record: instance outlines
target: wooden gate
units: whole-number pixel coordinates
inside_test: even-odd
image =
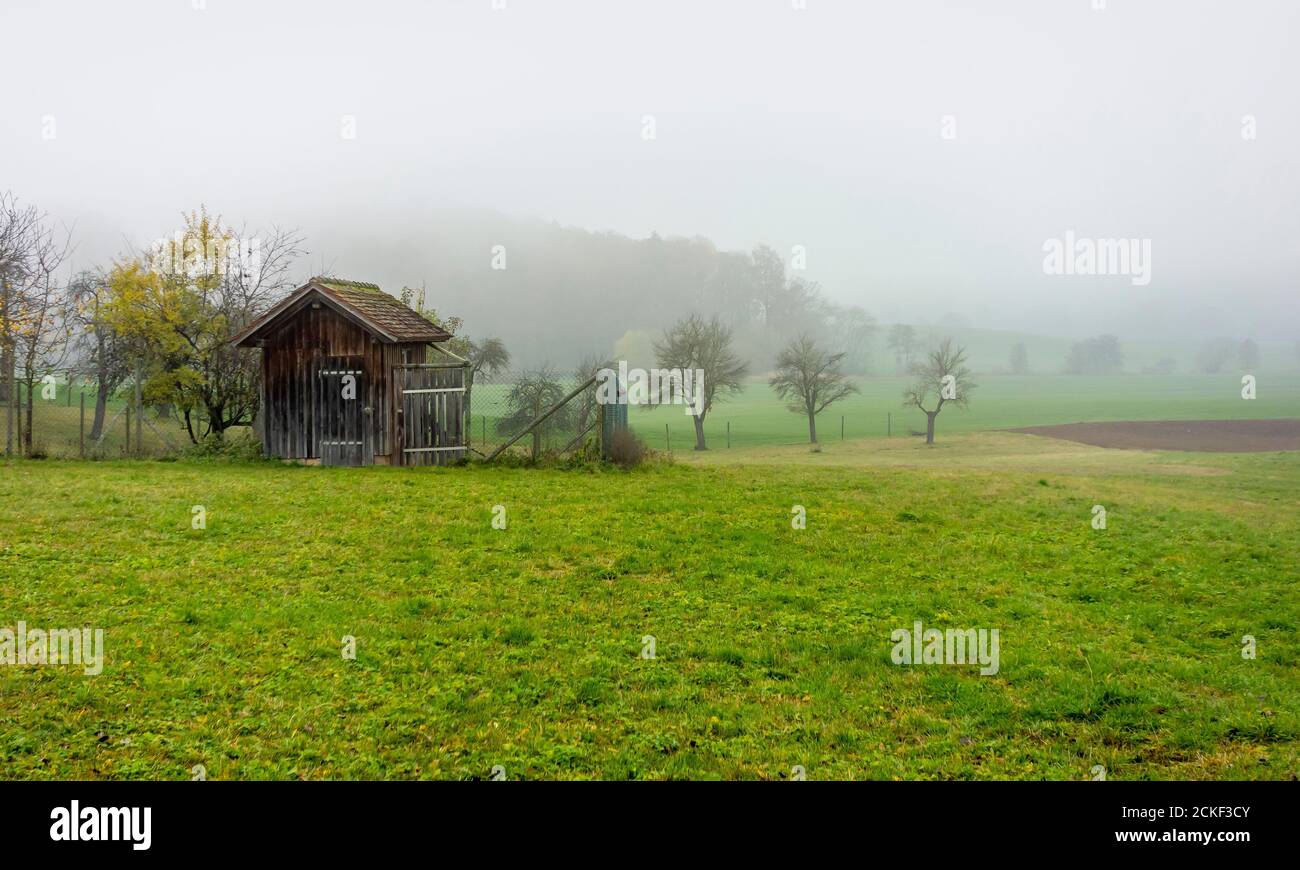
[[[464,421],[465,364],[416,364],[393,366],[396,416],[396,457],[402,465],[441,465],[458,461],[466,457]]]

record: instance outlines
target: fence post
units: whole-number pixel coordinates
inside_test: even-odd
[[[143,421],[142,392],[142,387],[139,369],[137,366],[135,380],[135,391],[134,395],[135,399],[136,421],[136,448],[137,454],[143,455],[142,444],[142,425]]]
[[[0,345],[0,368],[4,368],[0,373],[0,379],[3,379],[4,391],[6,436],[5,443],[5,456],[12,455],[13,425],[13,406],[14,398],[13,393],[14,379],[12,375],[13,370],[11,366],[12,358],[7,352],[3,352],[3,345]]]
[[[18,382],[15,387],[15,391],[17,398],[17,411],[16,415],[17,423],[18,455],[25,456],[27,448],[23,419],[24,403],[22,393],[22,383]]]
[[[131,440],[130,436],[131,430],[131,406],[128,404],[125,409],[126,434],[125,439],[125,456],[129,458],[131,454]]]
[[[730,429],[730,422],[728,419],[726,426],[726,445],[729,450],[731,446]]]
[[[83,390],[80,397],[80,415],[79,438],[79,452],[80,458],[85,459],[85,395]]]
[[[845,418],[842,414],[841,419],[841,440],[843,441],[845,437]]]
[[[482,433],[482,443],[485,449],[487,445],[486,426],[486,414],[481,416],[482,427],[481,425]]]
[[[669,431],[669,427],[667,423],[665,424],[666,448],[667,452],[671,453],[671,444]]]

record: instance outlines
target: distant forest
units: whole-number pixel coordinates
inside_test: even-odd
[[[1293,370],[1300,359],[1300,345],[1257,344],[1246,337],[1163,339],[1142,335],[1100,336],[1083,340],[956,323],[923,325],[879,324],[869,310],[836,304],[789,262],[789,255],[762,244],[749,251],[724,251],[703,236],[631,238],[614,232],[595,232],[538,220],[515,219],[487,210],[449,210],[420,215],[407,238],[365,233],[363,219],[335,227],[310,227],[306,274],[328,274],[377,281],[391,293],[424,285],[426,305],[443,318],[462,318],[461,333],[472,338],[500,337],[519,368],[548,363],[563,370],[583,359],[615,357],[641,366],[653,362],[652,344],[670,324],[690,314],[717,315],[733,330],[734,348],[755,375],[770,370],[779,348],[798,335],[809,335],[828,350],[847,352],[843,369],[850,374],[890,375],[906,371],[919,352],[950,336],[967,348],[975,371],[998,373],[1212,373],[1233,369]]]
[[[607,356],[617,347],[643,350],[668,325],[688,314],[718,315],[733,329],[737,351],[761,372],[789,338],[806,333],[848,353],[844,368],[853,374],[870,372],[875,319],[863,309],[842,307],[827,300],[816,283],[801,278],[774,249],[762,245],[749,252],[722,251],[704,237],[632,239],[612,232],[600,233],[538,221],[515,221],[490,213],[459,213],[434,218],[432,234],[399,241],[351,234],[318,234],[311,266],[340,275],[380,281],[389,292],[425,285],[427,305],[445,317],[460,317],[469,336],[495,335],[504,340],[517,362],[568,365],[587,355]]]

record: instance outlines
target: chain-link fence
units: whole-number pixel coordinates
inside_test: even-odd
[[[155,458],[173,455],[191,441],[169,408],[136,403],[134,385],[130,381],[101,396],[96,381],[68,372],[49,373],[29,380],[19,372],[11,392],[0,382],[0,447],[6,454],[42,458],[121,458],[126,457]]]
[[[473,453],[485,456],[509,442],[540,416],[570,395],[583,382],[576,377],[554,375],[544,370],[499,374],[486,381],[481,374],[469,390],[466,427],[467,442]],[[514,443],[509,450],[522,455],[542,454],[564,451],[596,437],[594,426],[597,419],[596,388],[592,386],[580,392],[537,427]]]
[[[0,450],[10,454],[62,458],[158,458],[176,454],[192,443],[183,425],[169,408],[136,403],[133,384],[129,380],[104,397],[102,411],[96,382],[76,373],[60,372],[27,382],[20,374],[14,385],[15,402],[8,399],[0,382]],[[575,390],[583,379],[573,374],[557,374],[544,370],[525,370],[478,377],[469,389],[464,428],[472,456],[486,457]],[[774,400],[760,406],[753,402],[720,403],[706,418],[703,435],[710,450],[807,444],[806,421],[787,412]],[[577,395],[534,431],[523,436],[510,446],[508,452],[525,456],[565,451],[595,438],[597,390],[593,385]],[[695,420],[680,405],[632,407],[628,416],[629,427],[652,449],[672,453],[692,451],[696,444]],[[851,414],[847,417],[826,413],[817,419],[819,442],[907,433],[898,414]]]
[[[560,375],[544,370],[499,373],[486,381],[481,373],[470,390],[466,428],[473,453],[487,456],[577,387],[581,380],[577,375]],[[710,450],[806,445],[810,442],[806,416],[791,414],[781,401],[767,393],[764,385],[748,385],[746,390],[760,394],[762,401],[747,398],[737,401],[719,402],[705,418],[703,433],[705,445]],[[629,409],[628,426],[650,449],[671,453],[693,451],[698,443],[694,417],[680,404],[666,405],[639,405]],[[902,413],[866,414],[857,409],[851,414],[822,413],[817,419],[818,443],[909,434]],[[535,442],[540,453],[565,450],[596,418],[596,387],[588,388],[539,428]],[[531,432],[509,448],[526,456],[535,448]]]

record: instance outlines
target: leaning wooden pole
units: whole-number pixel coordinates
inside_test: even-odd
[[[542,414],[524,429],[517,433],[497,448],[487,457],[486,461],[492,461],[501,453],[537,427],[575,397],[595,383],[597,376],[593,375],[565,397]]]
[[[581,433],[566,445],[560,452],[565,453],[577,446],[596,426],[598,421],[593,420],[593,422],[583,429]]]

